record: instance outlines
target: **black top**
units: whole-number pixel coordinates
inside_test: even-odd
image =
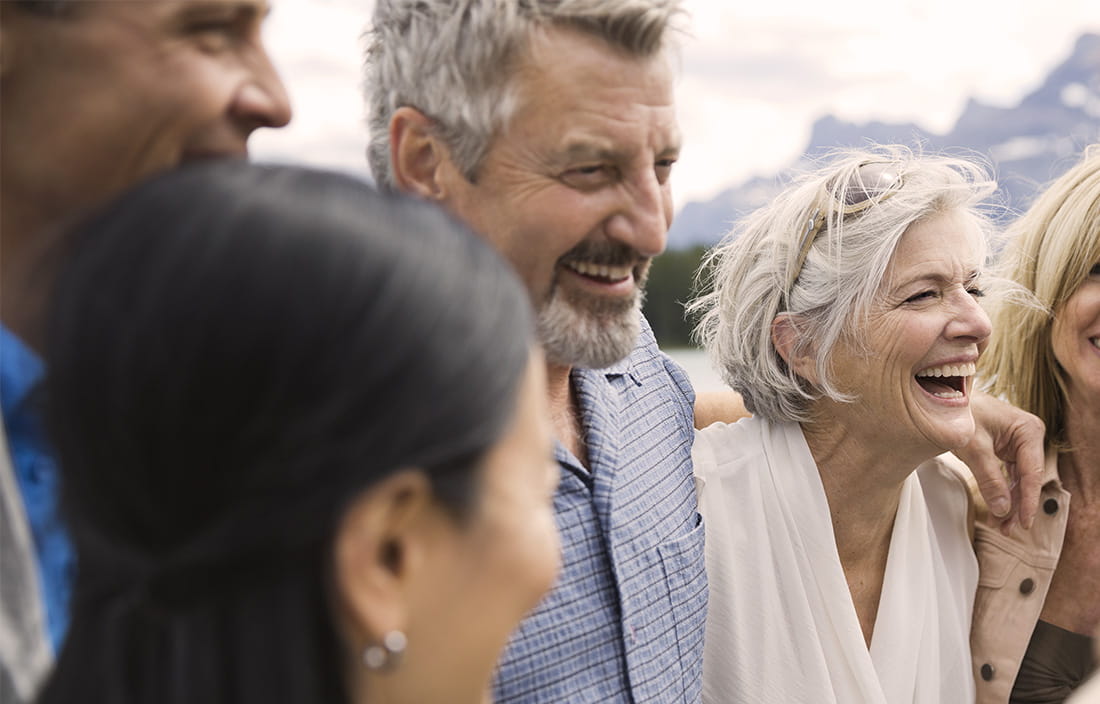
[[[1041,620],[1034,630],[1018,673],[1010,699],[1010,704],[1057,704],[1063,702],[1088,676],[1097,666],[1093,653],[1093,638],[1067,630]]]

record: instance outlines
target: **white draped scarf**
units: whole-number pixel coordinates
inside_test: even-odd
[[[819,474],[799,426],[750,418],[733,425],[718,424],[696,434],[693,459],[700,506],[706,529],[706,562],[710,592],[704,656],[704,702],[840,704],[935,704],[973,702],[975,694],[970,663],[969,630],[977,577],[977,563],[968,538],[968,497],[964,485],[936,459],[924,464],[905,480],[897,510],[871,647],[867,649],[836,547],[828,505]]]

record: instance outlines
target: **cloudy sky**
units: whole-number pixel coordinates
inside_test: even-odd
[[[691,33],[683,46],[678,93],[679,116],[686,143],[672,180],[677,204],[706,198],[755,174],[769,174],[791,162],[805,147],[813,120],[830,113],[851,121],[912,121],[931,131],[947,132],[970,97],[1008,107],[1037,86],[1049,70],[1069,55],[1075,39],[1085,31],[1100,32],[1100,2],[1089,0],[685,0],[691,15]],[[253,139],[253,152],[259,159],[302,162],[366,175],[364,111],[360,88],[362,33],[369,19],[371,0],[273,0],[274,10],[266,28],[268,45],[289,87],[295,111],[294,123],[286,130],[260,132]]]

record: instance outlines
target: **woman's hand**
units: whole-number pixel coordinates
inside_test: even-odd
[[[1030,529],[1037,511],[1044,465],[1044,446],[1045,426],[1039,418],[985,393],[975,392],[971,399],[971,406],[976,426],[975,436],[967,446],[956,451],[956,455],[969,466],[992,515],[1001,521],[1001,529],[1006,535],[1017,522],[1026,529]]]

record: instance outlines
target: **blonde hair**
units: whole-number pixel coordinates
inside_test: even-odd
[[[1064,446],[1066,383],[1064,373],[1053,354],[1051,334],[1053,321],[1062,311],[1068,299],[1078,290],[1100,258],[1100,144],[1093,144],[1077,164],[1054,182],[1008,230],[1010,242],[998,265],[1001,274],[1029,291],[1039,306],[1008,297],[998,303],[991,312],[993,331],[989,346],[981,359],[979,369],[990,392],[1039,417],[1046,425],[1046,441],[1053,446]]]

